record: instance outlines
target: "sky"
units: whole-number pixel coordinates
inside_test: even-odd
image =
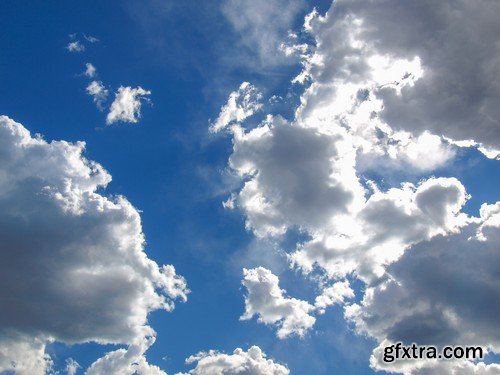
[[[350,0],[322,1],[296,0],[234,0],[191,2],[163,0],[88,2],[2,1],[0,14],[0,373],[28,375],[56,374],[181,375],[249,374],[253,375],[322,374],[500,374],[500,150],[500,53],[498,47],[500,3],[491,0],[420,2]],[[396,343],[438,346],[481,346],[487,355],[481,359],[383,361],[383,349]]]

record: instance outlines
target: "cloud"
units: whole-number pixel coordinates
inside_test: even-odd
[[[253,292],[249,289],[244,317],[256,315],[269,324],[278,324],[299,311],[312,318],[331,303],[347,304],[353,293],[345,278],[355,277],[365,284],[363,302],[346,307],[346,318],[354,324],[358,332],[375,338],[379,345],[371,360],[373,368],[414,374],[435,373],[497,373],[499,365],[458,361],[425,364],[418,362],[387,367],[378,356],[384,343],[397,341],[483,345],[498,353],[498,335],[494,320],[498,313],[498,245],[500,218],[497,205],[483,205],[480,219],[467,215],[462,210],[469,197],[463,184],[454,177],[434,177],[432,173],[453,161],[458,147],[474,147],[493,159],[500,148],[498,102],[500,90],[497,79],[500,56],[493,46],[497,38],[500,6],[485,0],[473,5],[465,1],[415,4],[390,0],[384,2],[348,1],[338,0],[324,17],[315,12],[307,16],[304,28],[316,41],[302,56],[304,69],[294,83],[308,83],[292,120],[270,115],[258,126],[249,130],[237,122],[229,128],[234,145],[228,165],[243,185],[232,193],[225,206],[241,210],[246,220],[246,228],[258,238],[280,243],[288,232],[298,230],[305,238],[289,255],[290,264],[308,275],[319,273],[328,284],[319,284],[321,292],[313,304],[284,296],[274,278],[255,278],[256,301],[265,301],[259,305],[250,301]],[[281,312],[281,300],[306,304],[302,310],[290,306],[288,315]],[[368,177],[374,172],[391,181],[384,190]],[[406,176],[418,176],[418,183],[407,183]]]
[[[248,292],[245,298],[245,311],[240,320],[248,320],[257,314],[259,322],[278,326],[277,335],[280,339],[294,334],[302,336],[315,324],[315,318],[308,314],[314,310],[314,306],[305,301],[286,297],[286,292],[279,287],[279,278],[263,267],[259,267],[254,269],[244,269],[244,278],[242,283],[246,288]]]
[[[90,63],[86,63],[86,69],[84,74],[89,78],[94,78],[96,74],[96,69],[94,65]]]
[[[85,47],[80,41],[76,40],[77,41],[69,42],[66,47],[67,48],[69,52],[73,52],[78,53],[83,52],[85,51]]]
[[[231,129],[233,137],[233,152],[229,159],[229,166],[244,183],[240,191],[231,195],[230,204],[242,210],[246,217],[246,227],[258,237],[268,237],[278,239],[289,230],[297,228],[312,238],[302,243],[290,256],[292,263],[307,273],[312,272],[315,267],[321,267],[331,278],[342,278],[353,272],[367,282],[383,276],[385,266],[395,261],[412,244],[442,233],[453,231],[468,220],[460,211],[467,198],[464,188],[457,179],[430,179],[417,186],[410,184],[369,195],[361,183],[357,174],[357,150],[355,138],[340,125],[332,122],[327,130],[321,124],[298,122],[290,123],[279,117],[269,117],[258,127],[248,131],[239,125],[234,125]],[[430,135],[430,142],[425,134],[422,143],[432,143],[436,140]],[[433,207],[422,197],[432,200]]]
[[[2,244],[0,251],[0,298],[3,302],[0,314],[0,371],[16,370],[20,374],[41,375],[50,363],[44,351],[46,343],[56,341],[70,344],[92,342],[130,345],[128,351],[134,350],[137,341],[154,336],[154,332],[148,324],[147,317],[149,312],[160,309],[172,311],[175,299],[186,300],[187,289],[185,280],[176,274],[173,265],[160,266],[146,256],[144,250],[145,242],[139,213],[124,196],[109,197],[97,192],[102,191],[111,180],[111,176],[97,163],[86,159],[83,155],[85,144],[80,142],[53,141],[49,143],[39,137],[32,137],[27,129],[3,115],[0,120],[0,233]]]
[[[188,373],[192,375],[216,375],[220,374],[233,375],[241,374],[264,375],[288,375],[290,372],[288,368],[267,358],[266,354],[257,346],[252,346],[246,351],[238,348],[230,355],[211,350],[208,352],[201,352],[196,355],[189,357],[186,362],[189,364],[196,363],[196,367]]]
[[[70,358],[69,357],[66,361],[66,371],[67,375],[75,375],[77,372],[81,367],[74,359]]]
[[[495,79],[499,74],[500,53],[493,46],[500,31],[497,20],[500,13],[500,4],[484,0],[473,4],[467,1],[411,4],[395,1],[373,2],[357,1],[336,1],[325,17],[316,15],[310,22],[309,30],[316,41],[317,48],[304,64],[307,68],[305,74],[313,81],[299,111],[302,117],[319,116],[343,121],[356,132],[363,126],[365,131],[385,125],[393,131],[403,130],[418,136],[426,132],[458,141],[472,140],[491,150],[500,150],[499,113],[496,104],[500,97],[500,83]],[[353,121],[354,107],[374,106],[368,126]],[[348,97],[350,93],[363,92],[363,106]]]
[[[500,330],[498,326],[498,316],[500,312],[500,300],[498,292],[498,275],[500,271],[500,201],[493,205],[484,204],[481,209],[481,216],[456,233],[445,236],[441,235],[415,245],[402,256],[400,260],[389,267],[388,272],[392,277],[382,283],[368,288],[361,303],[346,307],[346,317],[354,323],[358,332],[367,334],[377,339],[381,347],[388,343],[401,341],[409,344],[413,342],[424,345],[479,345],[496,353],[500,352]],[[440,363],[421,363],[403,363],[405,373],[420,373],[418,369],[436,366]],[[376,349],[371,361],[373,367],[377,369],[391,368],[388,364],[384,364],[380,357],[380,350]],[[463,365],[458,361],[450,367]]]
[[[325,134],[313,129],[290,123],[279,117],[269,117],[262,125],[248,132],[240,127],[233,127],[233,152],[229,161],[230,168],[246,183],[236,196],[235,203],[247,216],[246,226],[259,237],[281,235],[290,227],[297,226],[305,230],[312,229],[325,224],[335,214],[348,212],[362,199],[363,191],[352,167],[355,159],[355,149],[348,145],[342,131]],[[332,163],[333,159],[339,163]]]
[[[250,2],[242,0],[226,0],[222,6],[222,11],[225,16],[234,29],[240,36],[241,43],[251,51],[247,63],[255,63],[265,66],[271,66],[286,63],[285,54],[280,51],[280,46],[302,10],[305,8],[305,2],[301,0],[286,1],[282,0],[272,1],[258,0]]]
[[[103,111],[104,109],[104,104],[108,97],[109,93],[109,92],[104,86],[102,82],[94,80],[89,83],[86,89],[88,95],[92,96],[94,102],[99,110]]]
[[[126,87],[120,86],[115,94],[115,98],[111,106],[105,122],[109,125],[119,121],[123,122],[136,123],[141,116],[140,110],[142,104],[141,100],[147,100],[147,96],[151,95],[151,91],[145,90],[141,87],[133,88],[129,86]]]
[[[356,215],[339,217],[339,222],[324,228],[320,228],[312,235],[312,239],[302,244],[290,257],[293,263],[307,273],[312,272],[315,266],[321,267],[332,278],[342,278],[352,273],[365,282],[373,282],[386,276],[386,266],[396,261],[411,245],[438,235],[455,232],[462,226],[467,224],[470,219],[460,211],[467,198],[464,186],[455,178],[431,178],[416,186],[407,183],[401,188],[393,188],[384,193],[379,191],[371,195]]]
[[[90,35],[83,34],[84,39],[90,43],[95,43],[99,42],[99,39],[94,36]]]
[[[262,95],[254,86],[247,82],[243,82],[237,91],[233,91],[229,96],[227,103],[221,108],[220,113],[215,122],[211,125],[210,130],[212,132],[217,132],[227,127],[231,124],[244,122],[242,121],[251,116],[260,109],[262,108],[262,104],[260,102]]]
[[[119,349],[108,353],[103,357],[94,362],[86,372],[86,375],[102,375],[106,374],[127,375],[137,374],[142,375],[166,375],[166,373],[156,366],[149,364],[144,356],[145,351],[154,343],[155,339],[154,337],[147,337],[145,338],[140,338],[126,349]]]
[[[316,297],[314,306],[319,310],[319,313],[324,314],[326,307],[337,304],[344,304],[346,299],[354,298],[355,295],[353,290],[351,288],[348,281],[340,281],[333,284],[332,286],[324,288],[321,295]]]

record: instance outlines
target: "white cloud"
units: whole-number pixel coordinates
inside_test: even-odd
[[[188,373],[192,375],[218,375],[222,374],[229,375],[245,374],[260,375],[288,375],[290,372],[288,368],[267,358],[265,353],[257,346],[252,346],[246,351],[238,348],[231,354],[226,354],[215,351],[202,352],[188,358],[186,362],[189,364],[196,363],[196,367]]]
[[[119,349],[108,353],[103,357],[94,362],[86,372],[86,375],[105,375],[109,374],[118,375],[168,375],[157,366],[148,363],[144,355],[145,351],[154,343],[155,339],[154,337],[147,337],[145,338],[140,338],[134,342],[126,349]]]
[[[337,127],[328,133],[322,133],[312,128],[306,128],[297,124],[291,124],[278,117],[269,117],[262,125],[248,132],[240,127],[233,127],[233,152],[229,161],[230,167],[245,183],[235,200],[238,207],[244,211],[247,217],[246,227],[260,237],[282,235],[289,227],[297,226],[305,230],[313,231],[319,226],[327,225],[334,215],[350,212],[363,200],[363,190],[354,171],[355,149],[349,143],[343,130]]]
[[[175,299],[186,300],[187,287],[184,279],[176,274],[173,266],[160,266],[146,256],[144,249],[145,243],[138,211],[123,196],[107,197],[96,191],[105,188],[112,178],[98,163],[85,159],[82,154],[85,146],[84,142],[46,141],[38,137],[33,137],[22,125],[2,115],[0,122],[0,233],[2,244],[0,255],[0,298],[3,302],[0,314],[0,372],[16,369],[19,374],[42,375],[48,362],[44,352],[45,343],[56,341],[69,344],[91,342],[130,345],[128,351],[134,350],[137,341],[154,335],[154,331],[148,325],[147,316],[150,311],[161,309],[169,311],[173,309]]]
[[[18,374],[23,375],[43,375],[52,368],[52,360],[49,355],[45,353],[45,340],[27,335],[23,335],[3,328],[0,338],[0,373],[8,371],[14,371]]]
[[[473,4],[467,1],[411,4],[395,0],[386,2],[346,1],[335,1],[325,17],[316,16],[309,20],[309,31],[316,40],[317,49],[304,64],[313,83],[304,97],[299,113],[302,118],[311,117],[345,121],[345,125],[358,132],[362,126],[366,135],[383,125],[389,126],[393,131],[404,130],[418,136],[426,131],[458,141],[473,140],[487,148],[499,150],[500,143],[498,102],[500,98],[500,83],[494,78],[499,75],[500,53],[493,46],[500,31],[497,20],[500,13],[500,4],[488,1],[480,1]],[[362,106],[378,103],[367,123],[353,121],[353,117],[358,117]],[[363,105],[349,98],[348,92],[364,92]]]
[[[90,78],[94,78],[96,74],[96,69],[94,65],[90,63],[86,63],[86,69],[84,74],[88,77]]]
[[[248,292],[245,298],[245,311],[240,319],[244,320],[248,320],[257,314],[259,322],[278,326],[277,335],[280,339],[294,334],[302,337],[314,324],[316,319],[308,313],[314,311],[314,306],[305,301],[292,298],[286,297],[286,292],[279,287],[279,278],[263,267],[259,267],[254,269],[244,269],[244,278],[242,283],[246,288]]]
[[[102,82],[94,80],[90,82],[86,89],[88,95],[92,96],[94,102],[99,110],[104,110],[104,104],[107,99],[109,92],[104,86]]]
[[[211,126],[209,131],[217,132],[235,123],[241,123],[247,118],[251,116],[262,107],[261,101],[262,95],[254,86],[247,82],[243,82],[237,91],[232,92],[229,96],[227,103],[221,108],[219,116]]]
[[[71,358],[68,358],[66,361],[66,368],[65,368],[67,375],[76,375],[77,372],[81,367],[78,362]]]
[[[77,41],[69,42],[66,47],[67,48],[69,52],[73,52],[78,53],[83,52],[85,51],[85,47],[80,41],[76,40]]]
[[[312,239],[302,244],[290,257],[292,262],[306,272],[311,272],[316,265],[322,268],[333,278],[342,278],[353,272],[365,280],[383,277],[385,266],[397,260],[409,245],[441,233],[452,231],[467,220],[460,210],[466,199],[465,189],[457,179],[431,179],[419,186],[408,184],[369,196],[361,184],[357,175],[357,156],[355,138],[341,126],[331,122],[328,129],[320,125],[303,122],[289,123],[278,117],[269,117],[262,125],[249,131],[237,125],[231,128],[233,136],[233,152],[229,160],[229,167],[245,182],[240,191],[231,195],[230,206],[240,208],[246,216],[246,225],[256,236],[278,238],[292,228],[298,228],[309,235]],[[427,194],[432,197],[430,190],[435,193],[433,210],[422,199]],[[435,142],[434,136],[424,135],[417,145]],[[418,155],[419,147],[410,150]]]
[[[382,283],[368,288],[362,302],[346,308],[346,317],[353,322],[360,333],[368,334],[378,340],[380,347],[390,342],[402,341],[408,344],[413,343],[428,345],[480,345],[497,353],[500,352],[500,331],[497,323],[500,310],[500,300],[498,292],[498,276],[500,260],[500,201],[495,205],[482,205],[481,217],[462,228],[459,232],[445,236],[437,236],[430,240],[414,245],[400,260],[389,267],[388,271],[391,277]],[[438,365],[431,363],[403,363],[406,373],[420,373],[415,369]],[[371,364],[376,368],[390,368],[389,364],[384,365],[380,357],[380,349],[376,349]],[[462,366],[458,360],[453,366]]]
[[[386,192],[375,192],[355,215],[338,217],[338,222],[327,227],[317,229],[312,235],[312,239],[302,244],[290,257],[294,264],[307,273],[311,272],[314,266],[319,266],[332,278],[342,278],[352,273],[366,282],[372,282],[385,276],[385,267],[396,261],[411,245],[438,235],[456,231],[469,221],[468,216],[460,212],[461,207],[465,204],[467,196],[463,185],[454,178],[432,178],[423,182],[417,187],[407,183],[401,188],[393,188]]]
[[[140,111],[142,103],[141,100],[147,100],[147,96],[151,95],[151,91],[145,90],[139,86],[136,88],[120,86],[115,94],[115,98],[111,106],[105,122],[109,125],[119,121],[133,123],[137,123],[141,115]]]
[[[350,298],[354,298],[354,292],[351,288],[348,281],[340,281],[335,283],[331,286],[323,289],[322,294],[316,297],[314,307],[318,309],[320,314],[324,314],[326,307],[337,304],[344,304],[345,300]]]
[[[90,35],[83,34],[84,39],[88,41],[90,43],[95,43],[99,42],[99,39],[94,36]]]
[[[229,167],[242,182],[242,188],[231,193],[230,206],[241,210],[246,217],[246,227],[257,237],[280,241],[289,230],[298,230],[307,237],[289,256],[292,265],[309,274],[316,270],[322,271],[330,284],[320,285],[323,291],[316,299],[314,306],[305,301],[304,313],[311,318],[332,303],[344,304],[353,294],[345,280],[346,276],[359,278],[366,286],[363,303],[346,308],[346,317],[355,323],[358,332],[374,337],[381,346],[387,340],[420,341],[424,343],[481,344],[498,353],[498,330],[494,322],[498,312],[498,245],[500,218],[497,205],[483,206],[480,219],[468,216],[462,210],[468,198],[465,188],[456,178],[435,178],[429,174],[453,161],[457,147],[476,147],[488,157],[496,158],[500,144],[498,105],[500,87],[497,80],[500,56],[493,46],[497,38],[500,6],[491,2],[427,3],[346,1],[338,0],[324,17],[315,12],[307,17],[305,28],[316,41],[311,54],[302,53],[304,72],[294,82],[310,82],[292,121],[270,116],[258,127],[248,130],[238,123],[230,128],[233,144]],[[281,313],[279,301],[295,300],[282,295],[276,278],[254,283],[262,288],[254,296],[261,304],[246,301],[247,316],[259,315],[261,321],[277,325],[287,314]],[[497,373],[499,366],[455,361],[447,363],[392,366],[391,371],[413,373]],[[366,190],[362,183],[371,171],[395,180],[403,174],[425,176],[416,184],[400,180],[384,191],[371,180]],[[379,370],[384,367],[374,354],[372,358],[372,365]],[[266,290],[275,290],[273,297],[259,298]]]

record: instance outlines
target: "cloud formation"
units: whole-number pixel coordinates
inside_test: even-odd
[[[315,15],[309,22],[311,35],[315,38],[317,48],[305,63],[307,75],[312,82],[299,113],[304,118],[321,114],[326,118],[343,121],[354,131],[374,129],[387,126],[393,131],[405,131],[419,137],[425,131],[457,141],[473,141],[491,151],[500,149],[499,117],[497,102],[500,98],[500,83],[491,77],[498,77],[500,56],[498,49],[494,48],[500,29],[497,20],[500,13],[500,4],[486,0],[474,3],[442,1],[437,4],[427,1],[411,4],[396,1],[370,2],[358,0],[354,1],[336,1],[325,17]],[[372,106],[371,120],[364,125],[353,120],[362,107]]]
[[[500,331],[497,323],[500,312],[500,300],[498,292],[498,275],[500,270],[500,201],[493,205],[483,204],[480,217],[464,227],[459,232],[446,236],[441,235],[415,245],[397,262],[390,266],[388,270],[391,277],[379,285],[369,287],[361,303],[346,307],[346,318],[352,322],[360,333],[367,334],[377,339],[380,344],[379,348],[391,342],[401,341],[410,344],[414,342],[423,345],[479,345],[496,353],[500,352]],[[440,363],[402,363],[403,369],[406,373],[422,373],[428,366],[433,373],[440,373]],[[381,350],[375,349],[371,362],[372,366],[377,369],[388,368],[380,358]],[[459,362],[446,366],[462,368],[463,364]],[[497,365],[492,367],[500,370]]]
[[[267,324],[278,326],[277,335],[280,339],[294,334],[302,336],[314,325],[316,318],[309,314],[314,310],[314,306],[305,301],[293,298],[286,297],[286,292],[279,287],[279,279],[269,270],[262,267],[252,269],[243,269],[244,277],[242,283],[248,291],[245,297],[245,311],[240,320],[250,320],[255,314],[260,322]]]
[[[215,133],[227,127],[232,124],[238,123],[243,121],[262,108],[262,104],[260,102],[262,98],[262,95],[254,86],[247,82],[243,82],[237,91],[233,91],[229,96],[227,103],[221,108],[219,116],[211,126],[210,131]]]
[[[86,69],[84,73],[88,78],[94,78],[96,74],[96,69],[94,65],[90,63],[86,63]]]
[[[89,83],[86,89],[88,95],[92,96],[94,102],[99,110],[103,111],[104,109],[104,104],[108,98],[109,92],[104,86],[102,82],[94,80]]]
[[[183,375],[217,375],[221,374],[230,375],[244,374],[261,375],[288,375],[290,372],[288,368],[267,358],[265,353],[257,346],[252,346],[246,352],[242,349],[238,348],[234,350],[233,354],[226,354],[215,351],[202,352],[190,357],[185,361],[189,364],[196,363],[196,367]]]
[[[46,343],[57,341],[69,344],[91,342],[130,345],[126,352],[135,351],[135,356],[129,356],[134,362],[141,358],[134,346],[140,339],[150,343],[154,333],[147,320],[148,312],[160,309],[172,311],[175,299],[185,300],[188,292],[185,280],[176,274],[173,265],[160,266],[146,256],[144,249],[145,242],[138,211],[122,196],[108,197],[99,193],[112,179],[99,163],[87,160],[82,154],[86,145],[82,142],[46,141],[39,137],[33,137],[26,128],[5,116],[0,116],[0,230],[0,297],[3,302],[0,314],[0,371],[15,370],[18,374],[42,375],[50,366],[50,360],[44,352]]]
[[[247,229],[257,237],[280,242],[289,231],[299,231],[305,238],[289,255],[290,264],[309,276],[318,271],[329,281],[313,304],[285,297],[278,286],[278,280],[254,270],[246,302],[248,316],[258,315],[262,321],[276,324],[299,311],[311,318],[333,302],[346,304],[353,295],[345,277],[357,277],[367,286],[363,301],[346,308],[346,317],[360,333],[374,337],[379,344],[370,360],[374,368],[411,374],[436,373],[497,373],[499,365],[458,361],[448,363],[384,365],[378,356],[384,343],[398,341],[440,344],[481,345],[498,354],[498,334],[493,317],[498,315],[498,244],[499,232],[498,205],[483,205],[479,219],[461,211],[469,198],[463,183],[452,177],[434,177],[433,173],[454,161],[458,147],[474,147],[490,158],[497,158],[500,145],[498,102],[500,98],[500,86],[497,79],[500,55],[494,46],[500,30],[497,22],[500,6],[493,2],[420,2],[416,4],[392,0],[376,2],[338,0],[323,17],[315,11],[306,17],[304,28],[315,41],[305,50],[299,44],[304,70],[293,82],[308,83],[292,120],[270,115],[257,127],[247,130],[243,116],[229,127],[234,145],[228,165],[242,183],[226,203],[227,207],[240,209],[245,216]],[[379,182],[368,178],[373,172],[396,181],[382,191]],[[406,182],[406,176],[420,176],[417,183]],[[283,305],[301,306],[305,308],[290,307],[287,314],[281,313]],[[255,304],[249,299],[255,291]]]
[[[142,100],[147,100],[147,96],[151,95],[151,91],[145,90],[140,86],[136,88],[120,86],[115,94],[115,98],[110,107],[110,109],[105,122],[109,125],[118,122],[122,122],[137,123],[139,118],[141,117],[141,112]]]
[[[69,52],[80,53],[85,51],[85,47],[80,41],[76,40],[76,41],[69,42],[66,47],[66,48]]]

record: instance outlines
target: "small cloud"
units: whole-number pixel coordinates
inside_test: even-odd
[[[140,86],[136,88],[120,86],[115,95],[115,99],[111,105],[110,110],[107,116],[106,123],[109,125],[119,121],[133,123],[137,123],[139,118],[141,117],[140,111],[142,103],[141,100],[143,99],[147,100],[146,96],[150,95],[152,91],[145,90]]]
[[[103,104],[107,99],[109,92],[104,86],[101,81],[97,81],[93,80],[87,87],[86,90],[88,95],[92,96],[93,98],[94,103],[96,103],[97,108],[102,111],[104,108]]]
[[[263,95],[252,85],[248,82],[243,82],[237,91],[235,91],[230,94],[226,104],[221,108],[219,116],[211,126],[210,131],[215,133],[220,131],[231,124],[244,122],[242,121],[251,116],[256,112],[262,108],[261,100]]]
[[[100,41],[99,39],[93,36],[84,34],[83,35],[85,39],[86,40],[90,43],[96,43]]]
[[[68,358],[66,361],[66,371],[68,375],[74,375],[76,374],[78,369],[81,368],[81,367],[78,362],[71,358]]]
[[[86,69],[84,74],[88,77],[91,78],[95,77],[96,73],[96,69],[94,65],[90,63],[86,63]]]
[[[69,43],[68,43],[66,47],[69,52],[74,52],[79,53],[85,51],[85,46],[77,40]]]

